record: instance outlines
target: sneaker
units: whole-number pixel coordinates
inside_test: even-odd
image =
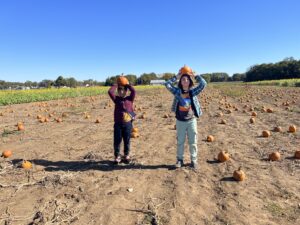
[[[191,163],[191,167],[195,170],[199,169],[198,168],[198,163],[193,161]]]
[[[119,164],[121,161],[121,156],[117,156],[115,159],[114,164]]]
[[[177,160],[175,167],[177,168],[181,168],[183,165],[183,160]]]
[[[126,155],[124,158],[124,162],[125,164],[129,164],[131,160],[129,155]]]

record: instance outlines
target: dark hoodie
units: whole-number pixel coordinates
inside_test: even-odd
[[[115,104],[114,117],[114,121],[117,123],[123,123],[123,116],[124,112],[133,112],[133,103],[135,96],[136,92],[134,88],[130,85],[125,86],[129,89],[130,93],[131,92],[129,96],[125,96],[124,98],[115,95],[116,90],[118,86],[117,85],[113,85],[109,90],[108,93],[111,98]]]

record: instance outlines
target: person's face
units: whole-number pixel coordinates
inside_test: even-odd
[[[190,85],[190,81],[188,77],[187,76],[183,76],[181,80],[181,84],[184,90],[188,90]]]
[[[126,90],[123,88],[118,88],[118,95],[123,98],[126,96]]]

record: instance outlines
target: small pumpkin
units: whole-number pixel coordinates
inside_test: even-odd
[[[96,123],[100,123],[100,119],[97,118],[95,122]]]
[[[241,166],[239,169],[234,171],[233,176],[233,178],[237,181],[241,181],[245,180],[246,176],[244,172],[241,168]]]
[[[267,111],[269,113],[273,113],[273,109],[272,108],[268,108]]]
[[[136,132],[137,133],[138,132],[138,128],[137,127],[133,127],[135,128],[132,128],[132,132]]]
[[[128,79],[124,76],[120,76],[117,78],[117,82],[119,86],[125,86],[129,84]]]
[[[179,74],[181,75],[186,74],[193,75],[194,74],[191,68],[185,65],[181,68],[180,67]]]
[[[275,152],[271,152],[273,153],[269,154],[269,160],[273,161],[277,161],[280,160],[281,156],[281,154],[277,151]]]
[[[258,116],[257,115],[257,113],[256,112],[252,112],[251,116],[252,115],[254,117]]]
[[[294,156],[296,159],[300,159],[300,150],[296,150]]]
[[[139,135],[137,132],[132,132],[131,135],[132,138],[136,138],[140,136]]]
[[[250,118],[250,123],[255,123],[255,118],[251,117],[253,118]]]
[[[278,126],[274,128],[274,132],[282,132],[282,127]]]
[[[4,152],[3,150],[1,157],[8,158],[12,155],[12,151],[10,150],[5,150]]]
[[[262,136],[265,137],[269,137],[271,134],[272,133],[268,130],[264,130],[263,132],[262,130]]]
[[[220,151],[222,152],[219,152],[218,157],[218,161],[223,162],[227,161],[228,159],[229,161],[230,156],[228,152],[224,151]]]
[[[224,119],[222,119],[220,123],[221,124],[226,124],[228,122]]]
[[[207,137],[207,141],[209,142],[213,142],[215,138],[213,137],[215,136],[209,135]]]
[[[297,129],[295,125],[290,125],[289,128],[289,132],[294,133],[298,130]]]
[[[24,160],[22,163],[22,168],[26,170],[28,170],[32,168],[32,163],[30,161]]]
[[[17,131],[21,131],[25,130],[25,128],[23,124],[18,124],[17,129],[19,130]]]

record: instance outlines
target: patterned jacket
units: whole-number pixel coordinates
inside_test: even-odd
[[[189,94],[192,101],[191,102],[191,106],[193,110],[196,117],[199,118],[202,114],[202,112],[199,101],[197,97],[198,94],[205,88],[207,84],[205,80],[199,75],[196,75],[195,78],[196,80],[199,84],[194,88],[189,91]],[[176,88],[173,84],[177,79],[175,75],[174,77],[173,77],[167,81],[165,83],[166,88],[174,95],[174,98],[171,110],[174,112],[176,112],[177,107],[179,100],[180,97],[181,99],[181,89],[177,87]]]

